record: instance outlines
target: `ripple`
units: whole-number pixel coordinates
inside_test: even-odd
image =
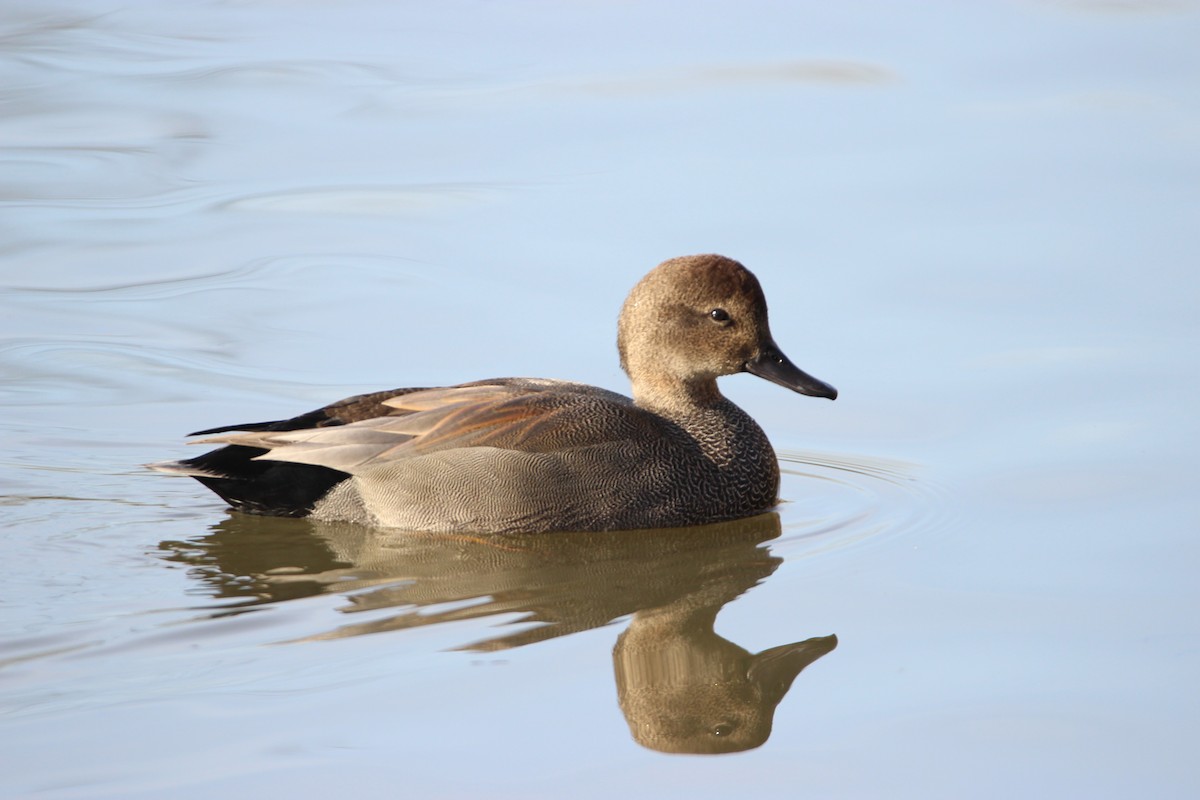
[[[33,11],[19,8],[8,14],[6,30],[0,37],[8,54],[19,54],[23,62],[44,64],[62,68],[78,65],[79,71],[94,75],[99,67],[111,70],[120,64],[157,67],[185,57],[193,50],[202,50],[220,39],[200,34],[195,27],[184,34],[175,30],[171,33],[156,33],[152,29],[131,27],[112,13],[77,13],[53,9]]]
[[[144,341],[98,341],[83,335],[0,342],[0,371],[7,379],[0,387],[0,406],[73,406],[83,403],[117,405],[192,399],[197,391],[210,392],[220,390],[257,395],[275,393],[298,396],[313,389],[310,383],[264,374],[260,366],[242,364],[237,356],[238,343],[218,332],[179,328],[156,330],[163,343],[151,345]]]
[[[318,59],[294,60],[270,60],[218,66],[205,66],[163,73],[159,77],[167,81],[190,82],[242,82],[255,84],[267,81],[278,82],[292,82],[310,89],[316,83],[324,81],[331,85],[342,87],[359,87],[377,85],[390,85],[399,83],[400,77],[391,70],[372,64]]]
[[[793,553],[800,550],[815,554],[905,534],[916,529],[927,531],[947,527],[945,489],[925,478],[919,464],[870,456],[789,451],[780,451],[781,460],[784,532],[778,543],[784,552]]]
[[[563,90],[619,95],[656,94],[727,87],[789,85],[863,86],[885,85],[894,81],[896,76],[885,67],[865,62],[841,61],[801,60],[775,63],[715,65],[665,71],[644,72],[640,74],[559,84]]]
[[[251,345],[241,320],[260,312],[263,296],[278,302],[280,287],[311,284],[336,276],[341,287],[371,286],[381,291],[393,287],[410,287],[426,278],[422,262],[398,256],[374,256],[333,252],[252,259],[226,269],[164,272],[149,259],[151,272],[139,280],[137,275],[99,270],[96,278],[83,284],[75,273],[64,276],[69,283],[56,282],[56,275],[29,274],[25,285],[1,285],[0,317],[6,314],[14,332],[0,334],[0,373],[8,379],[0,387],[0,405],[70,405],[82,402],[128,403],[189,397],[196,386],[209,393],[217,387],[256,395],[281,391],[291,395],[315,391],[310,375],[290,381],[286,365],[265,375],[261,363],[247,363],[242,352]],[[292,337],[321,337],[320,331],[306,328]],[[215,301],[206,295],[223,293],[224,300]],[[326,293],[326,299],[340,297],[336,289]],[[240,299],[228,301],[231,292]]]
[[[358,186],[302,188],[242,197],[222,204],[224,209],[237,211],[372,215],[395,215],[466,202],[478,202],[489,199],[502,188],[496,184],[474,183],[444,183],[391,186]]]
[[[226,384],[234,381],[251,387],[259,376],[255,370],[243,368],[239,377],[225,362],[216,368],[209,359],[182,354],[174,348],[150,346],[142,342],[97,342],[82,336],[14,342],[0,346],[0,371],[10,378],[0,390],[0,402],[5,406],[37,405],[74,405],[85,402],[102,402],[117,404],[141,402],[150,392],[151,378],[156,376],[168,394],[179,394],[177,382],[210,380],[213,375],[224,376]]]
[[[312,271],[335,274],[344,280],[353,271],[366,271],[376,278],[395,278],[398,266],[414,264],[423,266],[423,262],[401,256],[356,254],[335,252],[258,258],[224,269],[124,281],[109,281],[86,284],[75,283],[66,286],[0,284],[11,298],[36,298],[41,295],[71,297],[90,305],[100,300],[125,300],[134,301],[159,300],[239,287],[268,290]],[[411,280],[419,280],[421,272],[415,268],[404,275]],[[177,325],[177,320],[171,319],[172,328]],[[155,265],[156,272],[161,273],[162,268]]]

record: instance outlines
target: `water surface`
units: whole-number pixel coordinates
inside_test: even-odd
[[[1196,255],[1200,250],[1200,10],[1194,2],[1114,3],[751,4],[733,15],[726,4],[474,4],[207,2],[119,4],[92,2],[10,3],[0,13],[0,460],[0,692],[1,794],[52,798],[306,795],[786,797],[1194,796],[1200,786],[1192,755],[1200,730],[1196,469]],[[435,537],[233,515],[195,482],[148,473],[140,464],[187,455],[182,433],[231,422],[289,416],[359,391],[510,375],[558,376],[625,390],[614,347],[616,311],[632,283],[662,258],[711,250],[744,260],[766,287],[775,337],[798,365],[840,388],[833,405],[794,395],[745,375],[723,379],[723,390],[763,424],[781,457],[784,502],[772,515],[709,529],[551,541]]]

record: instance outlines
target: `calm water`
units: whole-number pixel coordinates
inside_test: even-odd
[[[835,9],[826,4],[618,3],[12,2],[0,8],[0,394],[3,409],[0,484],[0,794],[16,797],[645,797],[1195,797],[1200,787],[1194,752],[1200,736],[1200,506],[1195,493],[1200,205],[1200,5],[1194,2],[866,3]],[[195,482],[145,472],[140,464],[188,454],[181,434],[212,425],[290,415],[361,390],[519,374],[571,378],[625,390],[614,348],[616,312],[630,285],[662,258],[710,250],[742,259],[765,284],[776,338],[798,364],[842,390],[835,404],[800,397],[744,375],[723,380],[724,391],[761,421],[782,457],[785,502],[776,513],[730,526],[644,535],[479,541],[234,516]]]

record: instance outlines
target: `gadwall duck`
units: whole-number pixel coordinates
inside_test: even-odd
[[[247,513],[338,520],[423,531],[484,533],[613,530],[688,526],[760,514],[777,503],[780,472],[772,446],[755,420],[719,393],[716,378],[746,371],[803,394],[836,399],[836,389],[798,369],[780,350],[769,333],[766,301],[758,280],[740,263],[716,254],[668,259],[645,276],[626,298],[618,323],[619,362],[631,380],[633,398],[588,385],[549,379],[503,378],[438,388],[407,388],[355,396],[287,420],[219,427],[190,434],[208,436],[198,442],[226,445],[194,458],[152,465],[157,470],[193,476],[236,509]]]

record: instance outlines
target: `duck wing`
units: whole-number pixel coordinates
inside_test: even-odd
[[[450,450],[484,447],[532,453],[547,453],[582,448],[637,436],[653,424],[652,417],[620,394],[576,383],[534,379],[500,379],[450,387],[383,392],[351,398],[291,420],[225,429],[213,429],[217,435],[194,441],[198,444],[226,444],[262,450],[254,459],[322,466],[354,476],[386,464]]]
[[[200,436],[234,432],[287,431],[347,424],[388,414],[390,409],[383,402],[410,393],[427,391],[423,388],[401,388],[358,395],[343,399],[323,407],[288,419],[220,426],[189,433],[188,436]]]

